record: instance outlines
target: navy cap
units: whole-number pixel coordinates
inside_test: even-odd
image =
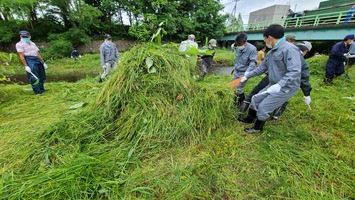
[[[354,34],[350,34],[344,37],[344,41],[350,39],[354,39]]]
[[[110,34],[105,34],[104,38],[107,39],[111,39],[112,38]]]
[[[19,35],[22,37],[30,37],[30,33],[28,31],[24,30],[23,30],[19,32]]]

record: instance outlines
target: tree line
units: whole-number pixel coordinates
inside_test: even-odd
[[[61,46],[60,51],[66,51],[80,45],[88,43],[93,39],[101,39],[105,33],[109,33],[114,36],[116,40],[121,39],[129,39],[147,41],[157,29],[160,23],[164,21],[164,30],[168,33],[162,38],[166,41],[180,41],[186,38],[188,34],[195,34],[198,39],[202,41],[206,38],[220,38],[226,30],[225,22],[229,14],[220,14],[224,6],[217,0],[0,0],[0,44],[5,44],[9,42],[18,40],[18,32],[21,30],[28,30],[31,34],[33,39],[39,41],[48,41],[51,46]]]

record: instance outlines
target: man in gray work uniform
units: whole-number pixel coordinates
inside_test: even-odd
[[[120,56],[116,46],[112,41],[112,37],[108,34],[105,34],[104,39],[105,39],[103,43],[101,44],[100,48],[100,52],[101,66],[103,67],[104,71],[101,75],[99,82],[103,82],[102,81],[109,73],[111,69],[114,70],[115,70],[117,66],[117,62],[120,60]]]
[[[239,33],[236,38],[235,40],[236,48],[236,60],[234,66],[234,75],[233,80],[237,79],[242,76],[244,76],[256,67],[257,59],[257,50],[255,46],[247,42],[247,34],[245,33]],[[241,105],[245,98],[244,92],[244,88],[246,84],[246,81],[235,87],[236,93],[235,91],[234,104],[238,107]]]
[[[297,93],[301,80],[301,59],[298,47],[286,41],[284,35],[284,29],[281,25],[273,24],[264,30],[263,36],[267,47],[271,49],[262,63],[252,71],[247,74],[242,78],[241,82],[244,82],[248,79],[263,74],[268,70],[269,84],[257,94],[252,97],[251,108],[253,112],[249,112],[250,117],[254,117],[256,120],[253,127],[245,129],[246,132],[253,133],[262,131],[265,122],[273,111],[280,106]]]

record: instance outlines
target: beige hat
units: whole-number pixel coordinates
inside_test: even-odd
[[[296,39],[296,37],[292,34],[286,34],[285,37],[286,40],[295,41]]]
[[[215,39],[211,39],[209,42],[209,45],[210,43],[212,47],[216,47],[217,45],[217,41]]]
[[[195,38],[196,37],[192,34],[191,33],[188,37],[189,40],[194,40]]]

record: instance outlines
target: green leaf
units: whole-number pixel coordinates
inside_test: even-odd
[[[150,73],[156,73],[156,68],[155,67],[151,67],[148,71]]]
[[[153,65],[153,60],[149,57],[147,57],[145,61],[146,63],[146,67],[147,65],[148,71]]]

